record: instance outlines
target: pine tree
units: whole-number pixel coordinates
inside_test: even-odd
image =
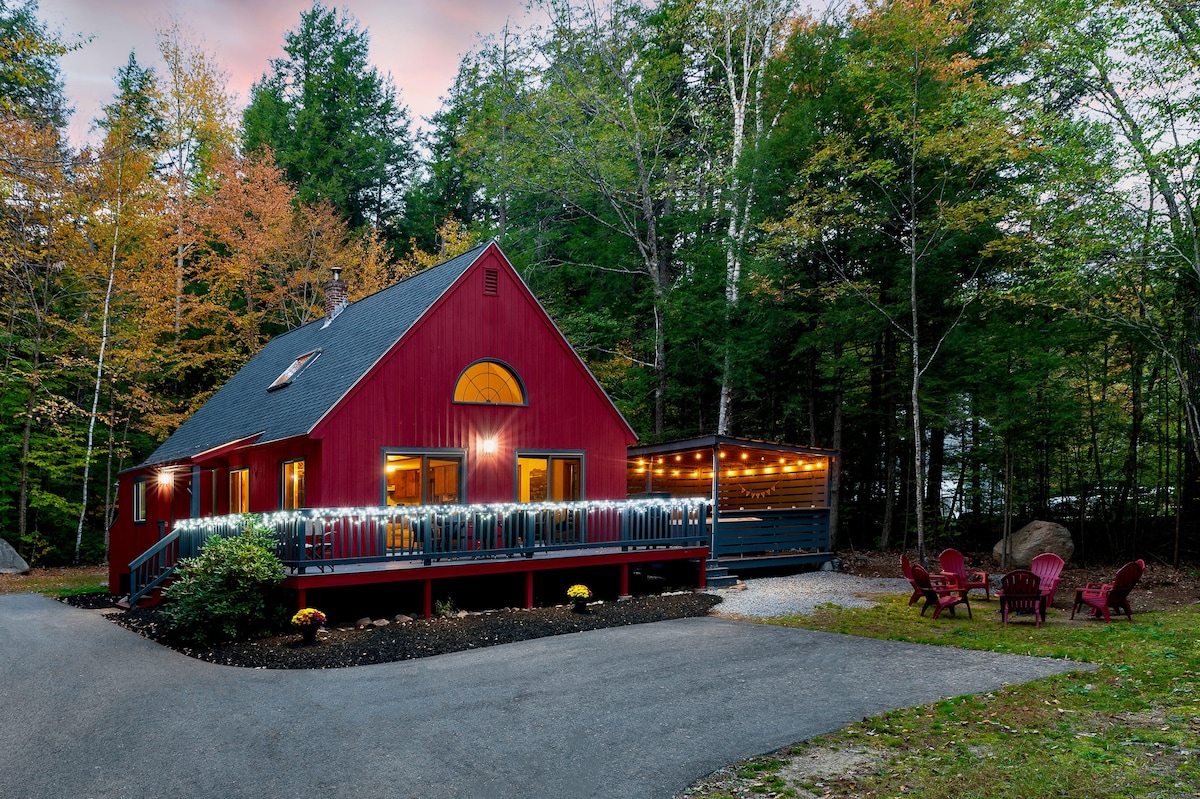
[[[390,76],[382,75],[368,61],[369,36],[348,13],[330,9],[317,2],[301,15],[300,25],[285,35],[284,57],[271,60],[271,69],[251,88],[251,98],[243,117],[243,142],[247,152],[258,153],[269,147],[277,164],[298,189],[300,199],[308,204],[327,200],[344,215],[354,229],[367,224],[386,231],[401,210],[404,184],[414,161],[406,109],[399,102]]]

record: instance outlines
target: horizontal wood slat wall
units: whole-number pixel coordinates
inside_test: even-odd
[[[718,485],[718,507],[721,511],[738,509],[821,508],[826,506],[827,492],[827,471],[823,468],[789,472],[759,473],[748,475],[739,473],[732,476],[723,471]],[[668,494],[673,497],[711,496],[711,473],[700,470],[687,471],[664,469],[662,474],[653,474],[650,484],[652,492]],[[630,495],[646,492],[645,474],[636,473],[636,468],[630,468],[628,482]]]
[[[752,514],[729,513],[722,516],[716,529],[713,551],[714,557],[745,556],[793,550],[813,550],[826,553],[829,549],[829,515],[826,509],[809,510],[763,511]]]

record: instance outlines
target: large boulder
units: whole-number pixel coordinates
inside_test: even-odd
[[[1069,532],[1064,526],[1052,522],[1035,520],[1012,534],[1010,552],[1012,568],[1028,569],[1034,557],[1045,552],[1051,552],[1060,556],[1065,562],[1069,562],[1074,552],[1074,545]],[[997,562],[1001,562],[1005,547],[1005,541],[1003,537],[994,547],[992,553]]]
[[[0,538],[0,573],[8,573],[25,574],[30,571],[30,566],[4,539]]]

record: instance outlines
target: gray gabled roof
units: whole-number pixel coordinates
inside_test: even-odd
[[[147,466],[186,459],[239,440],[258,436],[257,444],[308,434],[332,407],[336,405],[488,248],[487,243],[346,306],[327,327],[323,318],[274,338],[141,464]],[[290,385],[273,391],[266,390],[298,357],[317,350],[321,354],[304,367]]]

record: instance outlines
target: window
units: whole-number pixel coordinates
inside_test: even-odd
[[[322,350],[315,350],[297,357],[288,368],[278,377],[272,383],[267,390],[271,391],[279,389],[291,384],[301,371],[314,361]]]
[[[146,483],[146,477],[142,476],[134,479],[132,490],[132,515],[134,523],[145,523],[147,518],[147,511],[146,502],[147,498]]]
[[[229,514],[235,514],[249,513],[249,470],[245,468],[229,470]]]
[[[295,460],[282,463],[282,468],[280,508],[286,510],[298,509],[305,506],[305,462],[301,460]]]
[[[454,391],[454,401],[461,403],[498,404],[505,405],[526,405],[525,393],[520,381],[514,372],[504,365],[495,361],[485,360],[474,363],[465,370],[459,378]]]
[[[447,504],[457,504],[463,501],[461,488],[464,457],[460,454],[386,453],[384,460],[384,501],[387,506],[405,505],[409,506]]]
[[[517,455],[517,501],[524,502],[564,501],[578,500],[582,498],[583,455],[546,455],[527,453]]]

